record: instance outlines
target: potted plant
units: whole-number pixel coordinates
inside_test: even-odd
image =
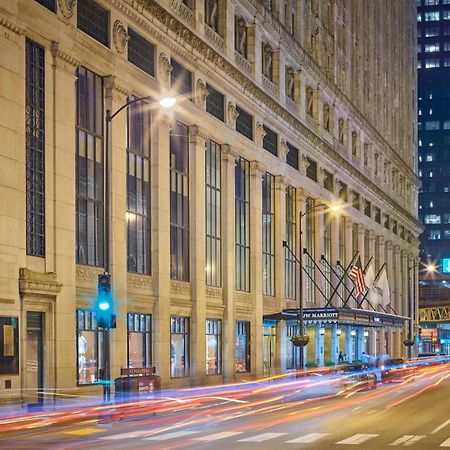
[[[298,347],[302,347],[306,346],[309,342],[310,339],[308,335],[296,335],[291,337],[291,341],[294,346]]]

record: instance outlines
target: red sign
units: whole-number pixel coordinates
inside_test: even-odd
[[[139,375],[143,376],[154,375],[156,372],[156,368],[154,365],[153,367],[143,368],[122,368],[121,371],[121,375],[124,376],[128,376]]]

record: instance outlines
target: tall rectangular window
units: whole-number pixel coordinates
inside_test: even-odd
[[[88,310],[76,310],[77,341],[77,384],[92,384],[99,380],[98,374],[99,368],[103,366],[103,356],[101,352],[103,340],[103,332],[98,329],[95,312]]]
[[[299,166],[299,150],[290,144],[288,143],[287,142],[288,152],[286,156],[286,163],[292,167],[298,170]]]
[[[296,299],[296,262],[293,254],[297,248],[296,222],[297,214],[297,208],[296,189],[290,185],[286,190],[286,241],[288,248],[285,249],[285,297],[288,299]]]
[[[26,143],[26,251],[28,255],[45,257],[45,57],[44,48],[30,41],[26,40],[26,100],[25,121]]]
[[[207,87],[208,96],[206,98],[206,111],[218,119],[224,122],[225,118],[225,98],[223,94],[208,84]]]
[[[262,254],[263,272],[262,276],[263,286],[263,294],[272,296],[275,295],[275,229],[274,223],[275,207],[275,177],[267,172],[263,175],[262,184]]]
[[[173,378],[189,376],[190,339],[189,318],[187,317],[171,317],[171,377]]]
[[[298,325],[297,324],[293,325],[286,325],[286,331],[287,335],[286,344],[286,369],[295,369],[296,356],[298,353],[297,347],[294,347],[291,341],[291,338],[296,335],[298,335]]]
[[[103,174],[103,91],[102,78],[81,66],[77,71],[76,91],[77,95],[76,153],[76,253],[77,263],[102,267],[103,263],[103,232],[104,228],[103,205],[103,191],[104,187]]]
[[[139,34],[129,27],[128,30],[129,39],[128,44],[128,61],[138,67],[145,72],[153,77],[154,75],[154,68],[155,62],[154,60],[155,46]]]
[[[323,235],[323,256],[328,263],[323,264],[323,271],[325,276],[324,283],[324,293],[328,301],[332,291],[331,286],[331,268],[329,264],[331,264],[331,219],[329,214],[324,214],[323,218],[324,222]]]
[[[251,368],[250,353],[250,322],[246,321],[236,321],[236,344],[235,348],[236,353],[235,355],[236,373],[241,373],[250,372]]]
[[[109,45],[109,12],[101,6],[94,0],[82,0],[77,2],[77,27],[97,41],[108,47]]]
[[[128,364],[128,368],[140,368],[149,367],[152,365],[151,344],[151,315],[143,314],[129,313],[127,316],[127,342]]]
[[[48,9],[53,12],[56,12],[56,0],[36,0],[37,2]]]
[[[150,250],[151,246],[150,239],[150,134],[151,116],[149,111],[145,109],[145,103],[139,102],[129,106],[127,120],[127,211],[126,215],[127,223],[127,268],[129,272],[144,274],[150,274]]]
[[[236,265],[236,289],[242,291],[250,291],[250,165],[248,161],[242,158],[237,158],[235,168],[235,213]]]
[[[206,145],[205,164],[205,181],[206,185],[205,192],[206,199],[205,200],[206,209],[205,213],[206,227],[206,284],[213,286],[221,286],[221,155],[220,146],[212,141],[208,141]]]
[[[189,281],[189,158],[188,127],[180,122],[176,122],[172,128],[170,134],[170,219],[171,223],[170,236],[171,268],[171,278],[176,280],[185,281]]]
[[[206,374],[211,375],[220,374],[222,371],[222,321],[218,319],[206,319]]]
[[[171,61],[172,68],[171,77],[171,84],[177,93],[181,95],[188,95],[192,94],[192,72],[191,72],[175,60],[173,58]]]
[[[305,245],[309,256],[305,255],[305,266],[306,275],[305,279],[306,295],[306,303],[314,303],[315,299],[314,291],[315,289],[314,283],[315,279],[315,268],[313,262],[315,258],[315,220],[313,212],[305,215],[306,223],[306,240]],[[313,208],[315,203],[314,199],[309,197],[306,201],[306,210],[309,210]]]
[[[251,140],[253,140],[253,116],[238,106],[236,106],[236,111],[237,109],[238,115],[236,121],[236,131]]]
[[[264,125],[264,129],[265,133],[263,140],[263,148],[276,156],[277,156],[278,152],[278,134],[276,133],[272,130]]]

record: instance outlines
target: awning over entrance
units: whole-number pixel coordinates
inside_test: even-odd
[[[340,325],[348,325],[380,328],[384,327],[395,328],[401,328],[409,318],[402,316],[361,309],[328,307],[330,308],[304,308],[303,313],[303,317],[305,325],[320,323],[334,323]],[[282,320],[289,321],[297,321],[300,309],[286,309],[280,312],[263,316],[265,320],[273,320],[278,321]]]

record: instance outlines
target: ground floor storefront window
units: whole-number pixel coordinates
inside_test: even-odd
[[[98,381],[98,372],[102,362],[102,356],[101,352],[103,340],[103,332],[98,330],[95,312],[87,310],[77,310],[77,362],[77,380],[78,384],[90,384]]]
[[[236,353],[235,357],[236,367],[236,372],[241,373],[250,372],[251,365],[250,364],[250,322],[246,321],[236,321]]]
[[[151,315],[129,313],[127,316],[127,330],[128,368],[137,368],[150,367],[152,363],[151,350]]]
[[[286,369],[296,369],[296,353],[298,352],[297,348],[291,343],[291,338],[299,333],[297,331],[299,326],[295,325],[287,325],[286,328],[287,337],[286,342]]]
[[[221,374],[222,370],[222,366],[221,362],[222,358],[222,324],[221,320],[215,319],[206,319],[206,371],[207,375]]]
[[[189,343],[190,339],[189,330],[189,317],[171,317],[171,378],[189,376]]]

